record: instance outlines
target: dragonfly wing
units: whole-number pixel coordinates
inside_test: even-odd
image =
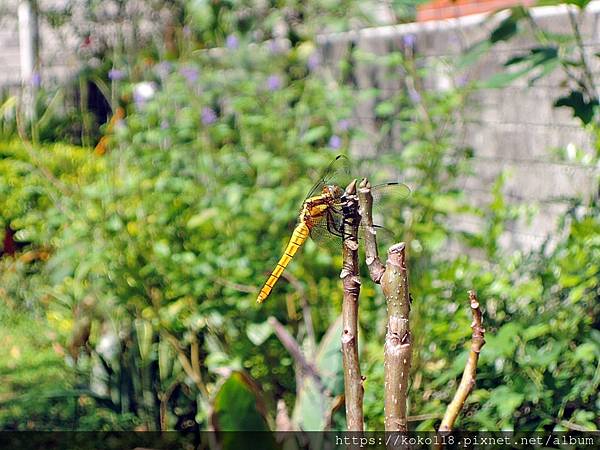
[[[397,217],[400,213],[401,209],[404,204],[404,200],[410,196],[410,188],[405,184],[394,182],[377,185],[371,188],[373,199],[373,219],[375,223],[381,224],[382,218],[393,217]]]
[[[393,201],[399,201],[404,200],[410,196],[411,189],[405,184],[397,182],[387,182],[389,183],[380,184],[372,187],[371,190],[374,205],[384,202]]]
[[[374,225],[373,227],[376,234],[376,239],[378,244],[382,244],[388,246],[396,242],[398,237],[393,231],[387,228],[378,225]],[[366,228],[362,224],[359,228],[359,240],[362,242],[365,238]]]
[[[333,214],[327,214],[316,220],[310,230],[310,237],[318,246],[327,248],[334,251],[339,251],[341,243],[341,215]]]
[[[394,242],[398,236],[394,232],[387,228],[381,226],[385,219],[400,219],[400,215],[404,200],[409,197],[411,191],[407,185],[396,182],[391,182],[374,186],[371,189],[373,197],[373,221],[378,225],[373,225],[377,234],[377,241],[386,244],[390,244]]]
[[[348,158],[343,155],[338,155],[335,160],[332,161],[308,194],[306,198],[321,194],[324,186],[331,185],[335,185],[339,186],[343,189],[345,189],[346,185],[350,183],[352,171],[351,164]]]

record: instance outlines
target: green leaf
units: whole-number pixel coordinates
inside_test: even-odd
[[[516,409],[521,405],[525,398],[525,396],[521,393],[512,391],[508,386],[501,386],[493,391],[491,403],[496,405],[499,415],[504,418],[508,418],[512,416]]]
[[[260,346],[270,337],[273,332],[273,327],[266,321],[258,324],[252,323],[248,324],[246,331],[246,333],[251,342],[256,346]]]
[[[536,6],[554,6],[566,4],[574,5],[582,9],[583,9],[589,4],[591,0],[538,0]]]
[[[486,344],[485,349],[482,353],[482,357],[492,360],[499,357],[511,357],[513,356],[517,346],[517,338],[520,326],[512,322],[509,322],[500,328],[496,334],[488,333],[486,335]]]
[[[163,240],[156,242],[153,247],[155,254],[159,256],[166,257],[170,255],[170,251],[169,244],[166,240]]]
[[[462,54],[458,58],[456,62],[456,69],[459,70],[467,69],[473,66],[484,55],[489,51],[493,44],[486,40],[487,41],[482,41],[474,45],[468,49]]]
[[[152,346],[153,333],[152,326],[148,321],[139,319],[134,322],[139,350],[142,361],[147,362],[149,358]]]
[[[375,112],[376,116],[381,117],[385,117],[390,116],[394,113],[395,109],[395,107],[394,102],[390,101],[386,101],[379,103],[375,108]]]
[[[586,125],[592,121],[595,111],[599,104],[598,99],[591,99],[589,100],[585,98],[582,92],[578,91],[571,91],[571,93],[567,96],[562,97],[556,100],[554,104],[555,107],[567,107],[573,109],[573,115],[581,120]]]
[[[511,9],[511,13],[508,17],[501,21],[499,25],[494,29],[490,35],[489,42],[495,43],[508,40],[517,34],[518,30],[518,22],[523,18],[527,17],[528,13],[526,9],[520,6]]]
[[[511,72],[501,72],[494,75],[487,80],[479,83],[479,87],[484,88],[496,89],[505,87],[511,84],[515,80],[521,77],[527,73],[531,70],[528,66],[517,71]]]
[[[187,221],[186,227],[190,229],[194,229],[199,227],[214,218],[219,213],[215,208],[210,208],[205,210],[200,213],[193,216]]]
[[[539,324],[533,325],[527,328],[523,332],[523,338],[527,341],[532,340],[549,333],[551,329],[550,325],[546,323],[541,323]]]
[[[600,348],[596,345],[590,342],[586,342],[578,346],[575,352],[574,356],[574,360],[578,362],[592,362],[598,358],[600,358]]]
[[[518,64],[524,62],[531,62],[532,68],[558,58],[558,48],[550,46],[548,47],[537,47],[529,50],[529,54],[520,55],[510,58],[504,65],[506,66]]]
[[[307,144],[311,144],[325,137],[328,132],[328,128],[325,126],[319,126],[309,129],[302,137],[302,142]]]
[[[305,376],[302,384],[302,388],[298,393],[292,419],[304,431],[323,431],[327,425],[326,419],[330,413],[331,401],[319,389],[313,378],[309,376]],[[343,391],[343,372],[340,337],[342,330],[341,316],[330,327],[320,343],[316,357],[316,367],[326,388],[331,392],[333,396],[338,395]]]
[[[268,431],[266,419],[266,408],[262,393],[256,384],[249,376],[242,372],[233,372],[227,379],[220,388],[214,398],[213,405],[213,422],[216,431]]]
[[[486,88],[501,88],[507,86],[515,80],[535,70],[539,71],[531,82],[533,82],[545,75],[551,72],[559,66],[558,51],[556,47],[549,46],[547,47],[540,47],[532,49],[526,54],[514,56],[504,63],[506,67],[512,66],[521,65],[524,66],[511,72],[501,72],[496,74],[479,85]]]
[[[512,15],[502,21],[497,28],[493,30],[491,34],[489,39],[492,43],[496,43],[502,41],[507,40],[514,36],[518,32],[517,22]]]
[[[446,194],[440,194],[436,195],[433,199],[432,207],[434,210],[446,213],[455,213],[461,208],[461,203],[457,195],[452,193]]]

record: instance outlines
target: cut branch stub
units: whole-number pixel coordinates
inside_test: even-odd
[[[385,380],[384,403],[385,417],[384,422],[386,431],[407,431],[407,401],[409,377],[412,354],[412,343],[409,323],[410,299],[407,268],[405,258],[405,243],[400,243],[390,247],[384,273],[381,282],[383,292],[386,298],[388,319],[384,350],[384,364]]]
[[[370,277],[375,283],[379,283],[385,271],[385,267],[381,262],[378,253],[375,228],[373,226],[372,212],[373,200],[371,192],[371,186],[367,179],[364,177],[359,186],[358,194],[360,207],[361,222],[364,232],[365,250],[366,262]]]
[[[356,194],[356,179],[348,185],[342,198],[343,226],[342,232],[343,240],[343,266],[340,276],[342,278],[343,288],[342,320],[343,330],[341,339],[344,371],[344,384],[347,427],[348,431],[363,431],[363,397],[364,393],[363,384],[364,379],[361,375],[358,351],[358,312],[360,285],[358,262],[358,230],[360,219],[358,211],[358,198]]]
[[[462,409],[467,398],[475,385],[477,364],[480,352],[485,343],[485,330],[483,326],[482,314],[476,293],[471,290],[468,294],[473,321],[471,325],[472,331],[471,347],[468,358],[460,384],[451,402],[448,406],[439,429],[440,432],[450,432],[453,428],[455,422]]]

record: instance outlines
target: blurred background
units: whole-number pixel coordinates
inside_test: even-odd
[[[5,430],[133,430],[344,429],[339,313],[341,309],[340,252],[308,241],[264,305],[255,305],[256,295],[289,239],[302,201],[328,163],[341,153],[354,161],[357,177],[368,175],[373,183],[399,180],[411,186],[411,196],[401,202],[381,200],[381,220],[408,248],[414,342],[409,409],[411,430],[436,429],[457,386],[468,352],[471,331],[467,289],[476,289],[484,311],[487,343],[480,356],[477,384],[456,426],[472,430],[597,430],[599,426],[600,338],[599,96],[600,3],[584,1],[391,1],[7,0],[0,7],[0,427]],[[365,275],[361,292],[361,368],[365,377],[365,421],[369,430],[383,429],[383,340],[386,322],[384,297]],[[306,360],[315,367],[318,377],[306,370]]]

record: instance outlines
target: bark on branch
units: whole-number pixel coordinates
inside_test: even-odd
[[[384,273],[381,279],[382,289],[386,299],[388,320],[384,349],[384,375],[385,379],[384,402],[384,423],[386,431],[392,431],[403,432],[408,430],[407,419],[407,401],[409,377],[412,354],[412,339],[409,325],[410,299],[407,270],[405,256],[405,243],[399,243],[390,247]]]
[[[363,383],[364,379],[361,374],[358,351],[358,305],[361,281],[359,277],[358,260],[358,229],[360,218],[358,211],[358,198],[356,194],[356,179],[348,185],[343,196],[342,208],[344,219],[342,234],[343,238],[343,267],[340,275],[343,285],[342,319],[343,331],[341,336],[344,373],[344,384],[347,427],[348,431],[363,431],[363,398],[364,392]]]
[[[476,378],[476,370],[480,351],[485,343],[485,330],[482,325],[482,315],[477,297],[475,291],[469,291],[469,299],[473,320],[471,325],[472,331],[471,347],[469,355],[460,384],[451,402],[448,406],[439,429],[440,432],[448,432],[452,430],[455,422],[468,396],[474,387]]]
[[[367,179],[364,177],[359,186],[358,194],[360,207],[361,223],[364,233],[366,263],[368,268],[369,274],[372,281],[379,284],[382,277],[385,271],[385,267],[382,263],[378,255],[378,249],[376,239],[376,232],[373,226],[372,212],[373,198],[371,192],[371,186]]]

